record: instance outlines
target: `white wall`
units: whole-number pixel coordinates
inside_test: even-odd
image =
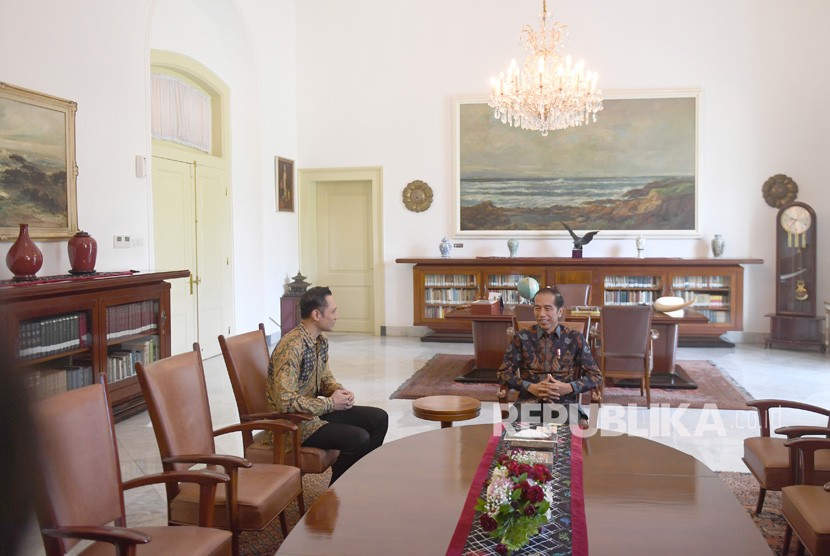
[[[820,0],[787,3],[779,0],[686,1],[678,0],[564,0],[548,3],[555,18],[571,26],[567,50],[600,72],[600,86],[606,90],[695,88],[702,90],[699,160],[699,238],[647,239],[646,256],[710,257],[709,240],[720,232],[727,241],[726,257],[762,257],[766,264],[749,266],[746,271],[745,331],[766,332],[769,325],[763,315],[774,310],[774,210],[762,200],[761,186],[771,174],[787,173],[800,185],[798,199],[812,205],[819,216],[819,246],[830,246],[830,200],[823,192],[830,164],[822,146],[829,118],[824,95],[830,76],[819,57],[830,50],[830,38],[820,25],[830,17],[830,3]],[[487,94],[489,76],[505,68],[511,58],[523,58],[517,35],[523,24],[537,24],[542,3],[531,0],[351,0],[306,0],[297,3],[297,85],[300,167],[382,166],[384,170],[384,226],[387,326],[412,325],[411,265],[395,264],[396,257],[438,257],[438,243],[444,234],[465,246],[452,252],[457,257],[507,255],[505,240],[453,238],[452,98]],[[413,179],[425,180],[434,189],[434,205],[424,213],[408,212],[401,201],[402,188]],[[521,239],[520,254],[530,256],[569,256],[571,240],[561,236],[550,239]],[[633,239],[607,239],[600,233],[586,249],[586,256],[633,256]],[[820,256],[818,300],[830,299],[828,257]]]
[[[98,270],[145,269],[151,267],[152,223],[150,178],[135,178],[134,156],[151,154],[149,123],[149,49],[171,50],[196,59],[222,78],[231,90],[231,118],[236,329],[248,330],[264,320],[274,330],[267,317],[278,319],[282,286],[296,271],[298,259],[296,245],[296,216],[292,213],[275,213],[273,155],[293,157],[296,151],[296,130],[294,80],[294,0],[137,0],[130,2],[88,1],[81,7],[57,0],[14,1],[4,9],[0,24],[0,52],[0,81],[72,100],[78,103],[76,130],[77,148],[79,225],[99,241]],[[45,256],[41,275],[65,273],[69,267],[65,241],[37,242]],[[142,247],[113,250],[112,235],[127,234],[144,238]],[[11,243],[0,244],[0,256],[4,257]],[[0,279],[12,275],[2,264]]]

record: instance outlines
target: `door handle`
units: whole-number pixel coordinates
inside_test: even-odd
[[[191,273],[189,280],[190,294],[193,295],[193,288],[194,284],[197,285],[201,283],[201,279],[197,277],[194,281],[194,277]]]

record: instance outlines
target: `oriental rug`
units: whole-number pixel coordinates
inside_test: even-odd
[[[746,401],[752,398],[711,362],[700,360],[686,360],[677,362],[698,386],[696,390],[664,389],[651,388],[652,407],[659,405],[675,407],[685,404],[690,408],[701,408],[706,404],[716,404],[718,409],[747,410]],[[454,378],[462,374],[467,369],[471,356],[438,354],[431,359],[391,395],[389,399],[417,399],[421,397],[433,395],[452,395],[467,396],[486,402],[497,402],[498,385],[493,383],[467,383],[455,382]],[[645,407],[645,397],[639,395],[639,390],[634,388],[605,387],[603,403],[624,405],[633,404]]]

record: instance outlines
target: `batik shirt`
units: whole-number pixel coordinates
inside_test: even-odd
[[[301,423],[301,439],[304,440],[326,423],[318,417],[334,410],[334,403],[330,397],[336,390],[343,387],[334,379],[328,364],[328,339],[320,333],[315,341],[301,322],[297,327],[286,334],[280,341],[272,353],[269,365],[267,385],[267,400],[271,411],[283,413],[306,413],[316,416],[312,419]]]
[[[598,386],[602,381],[601,373],[582,334],[566,326],[560,324],[550,335],[537,325],[516,332],[507,347],[499,373],[500,383],[518,391],[520,399],[534,398],[527,390],[531,384],[543,381],[548,374],[559,381],[571,384],[575,392],[562,397],[562,402],[576,402],[579,394]]]

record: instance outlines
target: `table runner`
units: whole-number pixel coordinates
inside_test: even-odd
[[[515,556],[537,554],[569,554],[584,556],[588,555],[587,528],[585,519],[582,477],[582,458],[581,435],[572,433],[570,427],[560,427],[552,470],[558,480],[554,481],[555,488],[554,501],[551,507],[552,518],[529,543],[519,551],[514,552]],[[447,551],[447,556],[481,556],[495,554],[496,542],[480,527],[479,514],[474,507],[478,498],[486,495],[486,483],[500,455],[508,451],[503,430],[501,436],[493,436],[488,443],[474,477],[461,515]]]

